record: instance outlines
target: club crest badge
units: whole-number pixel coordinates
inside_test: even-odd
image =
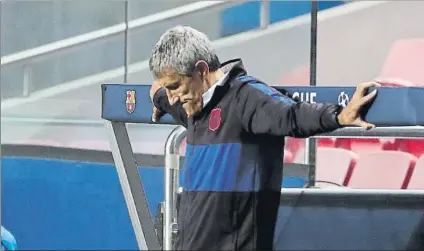
[[[126,93],[126,108],[127,112],[131,114],[132,113],[134,112],[136,104],[136,96],[135,98],[136,93],[135,90],[127,90]]]
[[[211,112],[209,120],[209,128],[211,131],[215,131],[220,127],[221,123],[221,108],[216,108],[211,111]]]

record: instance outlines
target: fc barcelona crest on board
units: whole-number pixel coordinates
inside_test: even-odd
[[[135,90],[127,90],[126,93],[126,108],[127,112],[131,114],[132,113],[134,112],[136,104],[136,96],[135,98],[136,93]]]

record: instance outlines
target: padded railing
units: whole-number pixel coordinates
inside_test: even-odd
[[[376,98],[372,104],[363,112],[364,119],[371,123],[375,124],[379,127],[395,127],[424,125],[424,98],[424,88],[414,87],[380,87]],[[150,85],[122,84],[102,84],[102,118],[111,121],[116,121],[128,123],[151,123],[151,116],[152,106],[149,95]],[[335,87],[323,87],[273,86],[276,90],[285,92],[285,90],[297,97],[315,97],[308,102],[325,103],[331,103],[347,105],[356,88],[347,86]],[[135,103],[135,109],[131,112],[127,112],[126,107],[126,91],[134,91]],[[171,116],[167,115],[158,123],[163,124],[176,124]],[[364,133],[369,133],[373,130],[366,132]]]

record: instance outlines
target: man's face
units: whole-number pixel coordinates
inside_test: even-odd
[[[171,71],[167,71],[157,80],[159,84],[166,89],[167,95],[170,103],[174,104],[177,102],[181,102],[188,116],[191,117],[195,114],[201,111],[203,106],[203,100],[202,96],[205,90],[205,84],[204,82],[198,73],[196,73],[189,77],[180,75],[175,73]]]

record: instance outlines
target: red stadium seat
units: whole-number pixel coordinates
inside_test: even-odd
[[[346,139],[340,138],[335,140],[335,147],[347,149],[359,154],[365,152],[369,152],[382,150],[383,146],[383,144],[379,139],[369,138],[360,139],[358,138],[350,138]]]
[[[383,79],[377,78],[379,79],[375,79],[382,85],[380,86],[387,87],[417,87],[417,85],[411,82],[403,80],[397,79]]]
[[[393,151],[382,151],[378,152],[373,152],[361,154],[350,179],[348,186],[352,188],[377,189],[404,189],[406,188],[412,173],[413,167],[415,164],[417,158],[411,154],[403,152]]]
[[[300,139],[289,137],[287,137],[285,141],[285,148],[290,152],[291,152],[294,157],[296,156],[299,151],[300,150],[304,148],[304,139]]]
[[[287,150],[291,152],[295,161],[299,161],[299,157],[295,157],[299,154],[303,156],[304,152],[305,143],[305,139],[302,139],[287,137],[285,146]],[[319,138],[321,139],[317,139],[317,143],[318,147],[333,147],[335,144],[335,140],[332,138]],[[301,162],[297,162],[295,163],[299,163],[303,162],[303,160],[302,158]]]
[[[321,138],[317,140],[317,143],[319,147],[334,147],[335,143],[335,139],[333,138]]]
[[[186,138],[181,142],[179,149],[179,152],[180,156],[185,156],[186,148],[187,145]]]
[[[293,154],[289,151],[285,149],[284,152],[284,163],[291,163],[293,160]]]
[[[392,46],[389,52],[380,74],[376,80],[381,82],[387,86],[424,86],[424,38],[418,38],[416,39],[405,39],[396,41]]]
[[[292,70],[286,74],[282,76],[282,78],[278,81],[277,81],[279,85],[286,86],[306,86],[310,85],[310,69],[309,65],[302,65]]]
[[[332,182],[341,185],[346,185],[349,181],[354,167],[358,157],[356,154],[348,150],[329,147],[317,147],[316,164],[316,180],[321,181]],[[304,156],[304,152],[300,151],[296,156],[294,162],[299,163],[303,163]]]
[[[327,181],[339,184],[340,185],[347,185],[349,181],[358,157],[356,154],[348,150],[335,148],[320,147],[317,151],[317,159],[316,176],[316,180],[321,181]]]
[[[424,190],[424,155],[422,155],[418,160],[416,163],[413,173],[408,185],[408,189]]]
[[[396,139],[393,144],[393,148],[399,151],[407,152],[419,157],[424,154],[424,139]]]

